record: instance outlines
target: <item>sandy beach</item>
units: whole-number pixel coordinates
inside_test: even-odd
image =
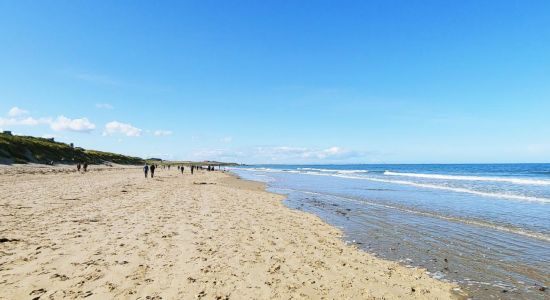
[[[144,179],[140,168],[92,168],[87,174],[80,174],[68,169],[47,167],[0,167],[0,299],[57,299],[61,298],[118,299],[428,299],[459,299],[454,285],[429,278],[424,270],[409,268],[377,258],[342,242],[340,231],[328,225],[315,216],[287,208],[282,202],[283,196],[266,192],[262,184],[238,179],[230,174],[218,172],[200,172],[192,176],[188,173],[181,175],[175,170],[158,170],[155,178]]]

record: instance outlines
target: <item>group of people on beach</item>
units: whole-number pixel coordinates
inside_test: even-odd
[[[155,177],[154,176],[154,174],[156,167],[157,169],[157,165],[153,164],[150,165],[150,166],[147,164],[145,164],[143,168],[144,174],[146,179],[150,170],[151,178]]]
[[[149,173],[150,173],[152,179],[154,176],[155,169],[157,169],[159,165],[153,164],[149,165],[146,163],[143,168],[145,178],[147,178]],[[194,174],[195,170],[205,170],[204,166],[199,166],[191,165],[190,168],[190,174]],[[178,165],[178,171],[180,171],[182,175],[183,174],[185,170],[185,169],[184,165]],[[208,165],[206,169],[207,171],[215,171],[215,166]],[[169,171],[171,165],[163,165],[162,168],[164,169],[168,168]]]
[[[155,170],[160,166],[156,164],[150,164],[150,165],[146,163],[143,167],[143,170],[145,178],[148,178],[149,173],[151,178],[155,178],[154,177]],[[204,166],[199,166],[191,165],[190,168],[190,173],[193,174],[196,170],[200,170],[215,171],[215,166],[209,165],[205,168]],[[80,171],[87,172],[88,167],[88,163],[78,163],[76,167],[78,172],[82,172]],[[181,172],[181,174],[184,174],[185,169],[185,165],[178,165],[177,167],[179,172]],[[170,170],[171,165],[162,165],[162,168]],[[220,166],[218,166],[218,169],[220,169]]]
[[[89,163],[78,163],[77,166],[77,171],[80,172],[82,168],[83,172],[87,172],[88,164]]]

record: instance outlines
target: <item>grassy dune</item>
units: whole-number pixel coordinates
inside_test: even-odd
[[[46,164],[51,163],[81,163],[98,164],[110,162],[120,164],[140,164],[145,163],[143,159],[136,157],[132,157],[119,154],[98,151],[72,147],[68,144],[53,141],[48,139],[28,136],[14,136],[0,133],[0,163],[4,164],[23,163],[42,163]]]

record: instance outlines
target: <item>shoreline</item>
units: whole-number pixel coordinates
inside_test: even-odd
[[[228,299],[233,298],[357,298],[458,299],[464,297],[456,285],[430,278],[423,269],[405,267],[396,262],[383,260],[344,242],[341,231],[312,214],[295,210],[283,204],[284,196],[266,191],[263,183],[241,179],[233,173],[203,172],[182,175],[175,170],[157,170],[157,178],[144,180],[141,171],[136,168],[108,168],[110,172],[96,170],[87,174],[65,173],[30,174],[22,172],[7,177],[5,171],[0,172],[0,185],[5,192],[0,198],[0,204],[6,209],[0,229],[0,237],[11,240],[0,244],[0,289],[9,291],[0,298],[61,297],[77,298],[87,295],[92,298],[119,297],[134,299],[140,297]]]
[[[468,299],[468,295],[457,285],[447,281],[443,281],[432,277],[427,273],[429,273],[425,268],[401,264],[403,263],[401,262],[376,256],[376,255],[358,247],[358,245],[347,241],[343,239],[345,235],[343,230],[331,224],[324,220],[319,216],[313,213],[291,207],[284,204],[287,199],[287,195],[267,190],[269,186],[267,182],[257,181],[244,178],[237,174],[227,170],[226,174],[238,180],[251,183],[258,186],[267,193],[276,195],[282,197],[281,202],[285,207],[293,211],[308,215],[314,218],[336,230],[338,239],[342,242],[345,247],[349,247],[361,253],[365,253],[375,259],[390,263],[397,263],[401,267],[406,269],[419,270],[425,272],[430,278],[439,282],[447,283],[452,285],[451,292],[451,299]]]

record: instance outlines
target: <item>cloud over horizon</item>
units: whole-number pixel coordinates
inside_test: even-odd
[[[153,132],[153,135],[156,136],[168,136],[173,134],[173,132],[168,130],[157,130]]]
[[[41,118],[37,119],[32,117],[27,117],[25,118],[0,118],[0,126],[34,126],[42,124],[50,124],[51,122],[51,118]]]
[[[220,142],[227,143],[231,143],[233,139],[233,137],[231,136],[226,136],[222,138],[221,137]]]
[[[11,117],[17,117],[28,114],[29,112],[29,111],[22,109],[18,107],[12,107],[8,112],[8,116]]]
[[[120,134],[125,135],[129,137],[140,137],[142,133],[143,130],[133,126],[133,125],[116,121],[111,121],[105,125],[105,129],[102,135],[106,136],[116,134]]]
[[[96,103],[95,107],[99,109],[105,109],[110,110],[114,109],[114,106],[108,103]]]
[[[96,125],[92,123],[86,118],[71,119],[64,116],[58,116],[56,120],[52,121],[50,124],[51,129],[55,131],[64,131],[85,132],[90,132],[95,129]]]
[[[35,118],[31,116],[23,117],[29,114],[29,111],[17,107],[13,107],[7,112],[8,118],[4,118],[0,117],[0,126],[26,126],[49,125],[52,130],[57,131],[91,132],[96,126],[85,117],[81,118],[71,119],[61,115],[54,119],[50,117],[40,118]]]
[[[364,151],[354,151],[335,146],[326,148],[315,149],[303,147],[279,146],[262,146],[238,150],[226,149],[205,149],[197,151],[192,155],[197,159],[212,160],[222,160],[239,162],[256,163],[264,162],[265,163],[329,163],[348,162],[357,159],[361,159],[366,157],[368,153]]]

